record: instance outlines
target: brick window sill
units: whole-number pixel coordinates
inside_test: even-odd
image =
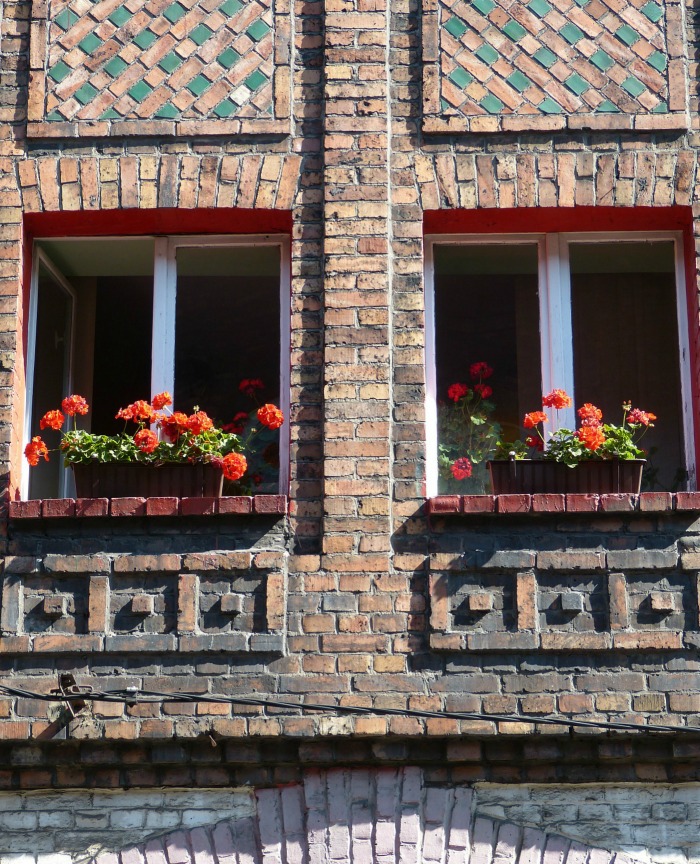
[[[23,501],[11,501],[9,507],[9,516],[11,520],[70,518],[153,517],[248,515],[285,515],[287,511],[287,495],[257,495],[253,496],[226,496],[218,498],[200,497],[181,498],[171,497],[142,498],[138,497],[118,498],[38,499]]]
[[[564,495],[556,494],[464,495],[443,495],[427,499],[428,511],[431,515],[450,516],[470,516],[507,514],[626,513],[640,512],[645,513],[668,514],[675,512],[700,512],[700,492],[659,493],[649,492],[637,495],[623,494],[580,494]]]

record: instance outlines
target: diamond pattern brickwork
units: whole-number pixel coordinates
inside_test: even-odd
[[[424,29],[436,28],[423,49],[426,62],[424,105],[430,132],[431,118],[436,131],[478,128],[482,130],[579,127],[618,128],[665,128],[685,119],[685,83],[677,27],[681,10],[676,4],[655,0],[437,0],[424,0]]]
[[[280,5],[271,0],[74,0],[48,0],[45,20],[36,17],[32,32],[34,97],[30,106],[30,119],[41,126],[40,134],[88,132],[92,134],[138,132],[137,123],[147,135],[154,131],[211,132],[211,123],[234,121],[241,131],[252,131],[257,123],[267,132],[277,118],[288,116],[288,99],[281,98],[288,76],[280,75],[280,58],[276,49],[275,31]]]

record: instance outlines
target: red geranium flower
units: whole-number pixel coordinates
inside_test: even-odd
[[[46,412],[40,421],[40,429],[50,428],[58,431],[63,425],[65,418],[61,411],[55,409]]]
[[[188,430],[188,416],[181,412],[174,412],[171,415],[161,418],[159,422],[160,427],[165,435],[171,443],[175,443],[180,435]]]
[[[134,440],[138,448],[145,453],[152,453],[157,447],[159,442],[156,434],[151,429],[142,429],[134,435]]]
[[[153,397],[152,402],[152,407],[156,410],[160,410],[167,406],[172,405],[172,397],[170,393],[165,391]]]
[[[155,419],[156,414],[150,403],[145,400],[138,400],[124,408],[120,408],[115,417],[118,419],[131,420],[135,422],[150,422]]]
[[[88,413],[89,407],[84,397],[77,395],[72,395],[63,399],[61,408],[68,416],[74,416],[77,414],[84,415]]]
[[[472,476],[472,462],[466,457],[460,457],[452,463],[450,470],[454,478],[459,481],[467,479]]]
[[[653,421],[658,418],[652,413],[643,411],[643,410],[635,408],[629,412],[627,419],[630,424],[638,424],[646,426],[653,425]]]
[[[576,432],[576,436],[587,449],[594,451],[604,444],[606,440],[604,433],[598,426],[583,426]]]
[[[222,464],[222,470],[225,478],[234,481],[239,479],[244,475],[247,468],[247,461],[244,455],[239,453],[230,453],[223,457]]]
[[[602,419],[602,411],[591,403],[584,403],[578,410],[578,414],[581,419],[585,421],[596,421],[599,423]],[[594,427],[592,423],[585,424],[590,427]]]
[[[562,389],[555,389],[542,398],[543,406],[557,409],[558,410],[572,406],[572,398]]]
[[[535,449],[541,452],[544,450],[544,443],[542,439],[538,436],[528,436],[525,440],[526,445],[531,448]]]
[[[493,392],[492,388],[488,385],[481,383],[479,383],[474,385],[473,389],[482,399],[486,399],[490,397]]]
[[[284,421],[284,417],[282,411],[274,405],[269,403],[267,403],[258,409],[257,414],[258,420],[265,426],[273,430],[280,428]]]
[[[470,375],[473,380],[490,378],[494,371],[486,362],[481,361],[471,364],[470,369]]]
[[[243,432],[249,416],[247,412],[238,412],[232,419],[231,423],[222,426],[223,431],[239,435]]]
[[[264,384],[262,380],[257,378],[255,379],[243,379],[239,385],[239,390],[246,395],[250,397],[254,396],[256,391],[264,389]]]
[[[206,412],[200,411],[192,414],[187,420],[187,427],[195,436],[200,434],[213,428],[213,422]]]
[[[30,442],[26,445],[24,452],[29,465],[34,467],[38,464],[40,457],[43,457],[45,461],[49,461],[48,450],[47,446],[39,436],[37,436],[32,438]]]
[[[534,411],[536,412],[531,412],[525,415],[523,422],[523,426],[526,428],[534,428],[537,424],[548,422],[548,417],[543,411]]]
[[[449,386],[447,392],[448,396],[452,401],[456,402],[469,393],[469,389],[466,384],[457,382]]]

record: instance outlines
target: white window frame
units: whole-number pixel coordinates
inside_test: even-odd
[[[151,352],[151,395],[165,391],[174,392],[175,374],[175,334],[177,279],[176,254],[179,247],[278,247],[280,256],[280,355],[279,360],[280,406],[286,421],[279,442],[280,455],[279,494],[288,494],[290,441],[289,428],[290,397],[291,277],[290,238],[286,235],[271,234],[247,235],[182,235],[155,236],[146,234],[122,236],[84,236],[36,238],[33,250],[33,261],[29,303],[26,398],[23,449],[31,438],[31,420],[36,341],[39,261],[43,262],[63,285],[68,284],[38,245],[42,240],[79,242],[100,241],[123,241],[137,239],[154,239],[152,354]],[[21,493],[24,500],[28,494],[29,476],[27,470],[22,470]],[[75,295],[70,288],[73,298],[73,316],[72,337],[74,339]]]
[[[570,233],[427,235],[424,239],[426,418],[426,496],[432,497],[438,494],[438,443],[434,247],[444,245],[536,245],[538,250],[538,284],[542,385],[542,392],[547,393],[556,387],[565,389],[576,403],[573,375],[573,335],[571,315],[571,283],[569,265],[569,248],[572,243],[670,241],[674,243],[677,326],[679,343],[680,375],[684,454],[689,489],[696,489],[696,467],[692,388],[690,364],[690,335],[682,231],[622,231],[618,232],[580,232]],[[558,412],[559,425],[572,428],[576,425],[575,407]]]

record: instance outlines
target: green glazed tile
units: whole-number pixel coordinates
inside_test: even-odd
[[[501,30],[512,40],[516,42],[523,38],[527,32],[519,23],[514,20],[510,20]]]
[[[659,114],[664,113],[668,113],[669,108],[666,102],[662,101],[655,106],[652,110],[652,113]]]
[[[199,46],[200,46],[213,35],[213,31],[203,24],[200,24],[189,33],[189,38]]]
[[[122,6],[117,9],[110,15],[108,20],[117,27],[121,27],[132,17],[132,13]]]
[[[499,55],[498,52],[490,45],[484,42],[474,53],[481,61],[490,66],[498,59]]]
[[[614,34],[622,41],[629,46],[631,46],[637,42],[640,38],[639,34],[628,25],[624,23]]]
[[[242,7],[242,3],[237,0],[224,0],[224,2],[219,6],[219,10],[225,15],[231,17],[239,12]]]
[[[50,122],[62,122],[66,119],[56,111],[52,111],[46,116],[46,120]]]
[[[114,78],[118,77],[129,65],[119,56],[114,57],[104,65],[104,69]]]
[[[147,49],[157,38],[155,34],[152,31],[145,29],[134,38],[134,43],[143,50]]]
[[[94,33],[90,33],[78,43],[81,50],[87,54],[91,54],[104,43]]]
[[[599,69],[604,72],[608,70],[615,63],[606,52],[599,48],[590,58],[590,62],[594,64]]]
[[[217,62],[226,69],[229,69],[233,66],[240,60],[240,56],[234,49],[229,47],[217,57]]]
[[[546,97],[538,106],[540,110],[547,114],[557,114],[562,113],[562,107],[550,97]]]
[[[122,119],[120,115],[112,108],[110,107],[101,114],[100,117],[101,120],[118,120]]]
[[[53,18],[53,22],[66,31],[79,20],[79,16],[73,11],[69,9],[65,9]]]
[[[639,96],[646,89],[643,83],[631,74],[626,80],[621,83],[621,87],[632,96],[635,97]]]
[[[452,16],[444,25],[445,30],[456,39],[459,39],[467,29],[467,26],[458,18]]]
[[[479,104],[490,114],[495,114],[501,112],[505,106],[502,101],[492,94],[489,94],[482,98]]]
[[[555,63],[557,59],[556,55],[544,46],[533,53],[533,58],[546,68],[550,68]]]
[[[140,103],[144,99],[152,92],[152,87],[142,80],[138,82],[128,90],[129,95],[136,101]]]
[[[660,72],[665,71],[668,61],[668,57],[659,51],[655,51],[651,56],[647,58],[647,63]]]
[[[269,25],[262,20],[259,19],[252,24],[248,28],[246,32],[248,36],[256,42],[260,41],[269,31],[270,29]]]
[[[579,41],[584,38],[584,34],[580,29],[580,28],[571,22],[569,22],[563,26],[559,32],[562,37],[571,44],[575,44]]]
[[[620,109],[613,103],[609,100],[605,100],[599,104],[595,110],[599,113],[619,113]]]
[[[196,96],[199,96],[211,85],[211,81],[204,76],[200,74],[187,84],[187,89]]]
[[[490,0],[472,0],[472,6],[478,10],[483,16],[487,16],[495,7],[496,9],[496,4]]]
[[[440,106],[441,110],[443,113],[447,112],[450,108],[451,107],[449,103],[443,98],[441,98],[440,102]]]
[[[474,80],[472,76],[461,67],[458,67],[450,73],[449,78],[455,85],[461,89],[464,89]]]
[[[583,8],[589,4],[590,0],[575,0],[575,1],[579,7]]]
[[[551,12],[552,8],[545,0],[530,0],[528,6],[529,10],[539,17],[544,17],[547,13]]]
[[[657,4],[651,0],[639,10],[653,23],[657,23],[663,16],[663,9]]]
[[[251,91],[255,91],[268,82],[268,78],[258,70],[257,70],[245,79],[244,83]]]
[[[160,119],[176,119],[179,115],[179,111],[172,105],[168,103],[160,107],[156,112],[154,116]]]
[[[168,7],[163,13],[164,17],[172,23],[176,22],[185,15],[187,10],[179,3],[175,2]]]
[[[214,109],[214,112],[218,117],[223,118],[230,116],[233,112],[237,110],[237,106],[233,103],[228,100],[225,100],[218,104]]]
[[[183,60],[176,52],[172,51],[159,61],[158,66],[168,73],[172,73],[176,69],[182,64]]]
[[[90,83],[86,83],[74,93],[74,97],[83,105],[87,104],[94,99],[98,92]]]
[[[509,84],[521,93],[529,87],[532,83],[530,79],[517,69],[509,76],[505,79]]]
[[[579,96],[586,92],[590,87],[589,83],[579,75],[575,72],[565,80],[564,83],[566,87]]]
[[[48,72],[48,76],[58,83],[59,83],[73,70],[62,61],[58,61]]]

